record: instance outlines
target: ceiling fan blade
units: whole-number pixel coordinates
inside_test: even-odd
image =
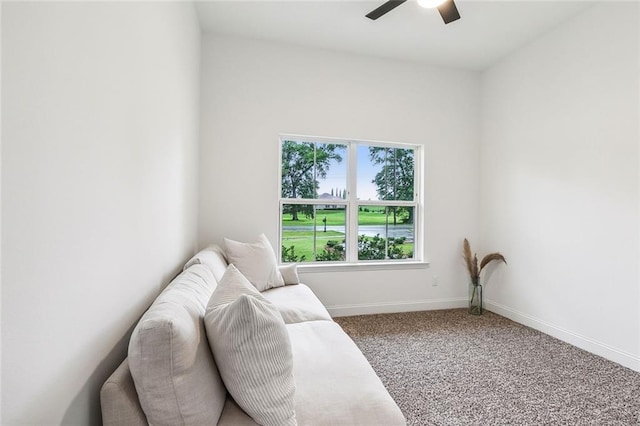
[[[460,19],[460,15],[455,4],[453,0],[447,0],[437,8],[442,17],[445,24],[449,24],[449,23]]]
[[[379,7],[367,14],[366,17],[371,18],[369,19],[375,20],[399,6],[408,0],[390,0],[383,4]]]

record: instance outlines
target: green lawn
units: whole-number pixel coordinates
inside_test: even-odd
[[[322,225],[323,218],[327,217],[327,225],[345,225],[345,210],[316,210],[317,223]],[[292,226],[314,225],[315,220],[306,216],[303,212],[299,212],[297,221],[292,220],[292,215],[288,213],[284,213],[282,219],[282,224],[285,226],[289,225]]]
[[[291,245],[295,246],[295,255],[299,257],[303,255],[306,257],[306,261],[313,261],[314,245],[313,231],[287,231],[283,231],[282,245],[288,249]],[[345,237],[345,234],[337,231],[328,231],[326,232],[317,232],[316,241],[316,248],[317,252],[321,252],[324,248],[329,240],[333,240],[341,244]]]

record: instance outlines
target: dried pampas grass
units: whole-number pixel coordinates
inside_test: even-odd
[[[463,244],[463,256],[473,285],[476,286],[480,284],[480,274],[484,267],[494,260],[501,261],[507,264],[505,257],[501,254],[497,252],[486,255],[482,260],[479,267],[477,255],[472,253],[468,240],[465,237]]]

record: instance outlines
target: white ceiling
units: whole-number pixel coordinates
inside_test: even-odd
[[[382,4],[386,0],[336,1],[311,1],[299,0],[279,1],[213,0],[196,3],[202,30],[208,33],[223,34],[290,43],[352,53],[407,60],[442,66],[476,70],[483,70],[500,59],[594,4],[590,1],[525,1],[505,0],[499,1],[455,0],[462,19],[448,25],[444,24],[436,9],[423,9],[411,0],[373,22],[364,15]]]

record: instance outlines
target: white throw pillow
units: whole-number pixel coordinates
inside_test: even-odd
[[[285,285],[294,285],[300,283],[299,277],[297,271],[297,266],[294,262],[294,264],[289,264],[280,266],[279,269]]]
[[[204,320],[208,340],[222,379],[228,391],[239,406],[258,423],[266,426],[275,425],[296,425],[294,402],[295,390],[291,344],[282,316],[274,305],[263,297],[233,265],[229,265],[213,294],[207,306]]]
[[[244,243],[224,238],[225,252],[226,257],[229,264],[234,264],[239,271],[261,292],[270,288],[279,287],[284,285],[284,281],[278,269],[276,257],[275,253],[269,241],[265,235],[261,233],[256,242],[250,243]]]

